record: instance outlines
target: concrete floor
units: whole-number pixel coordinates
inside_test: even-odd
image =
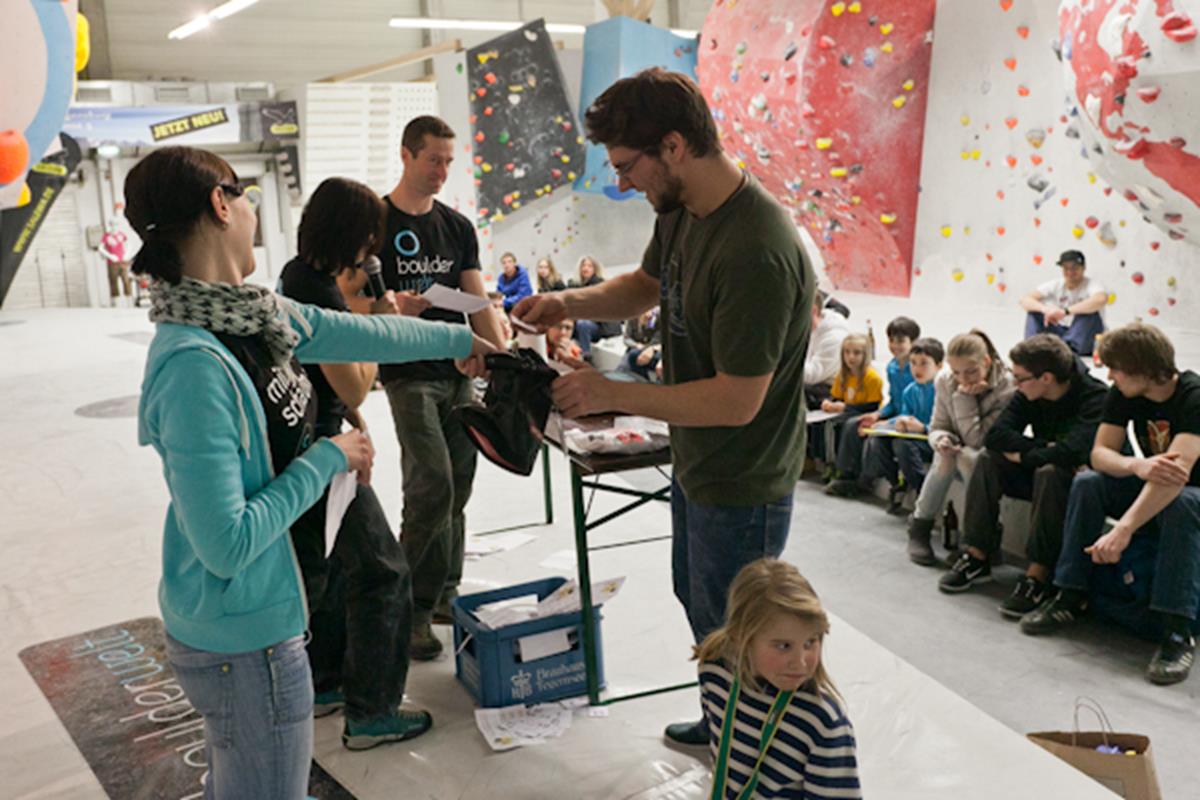
[[[1141,675],[1153,647],[1108,628],[1086,624],[1069,636],[1035,640],[1024,636],[995,609],[1017,573],[1002,570],[999,585],[953,598],[936,591],[937,571],[913,566],[903,556],[903,523],[872,503],[827,498],[814,483],[797,486],[796,516],[786,555],[811,579],[836,619],[828,650],[831,671],[848,698],[858,732],[868,797],[1093,796],[1095,787],[1024,741],[1025,731],[1069,728],[1074,697],[1087,694],[1102,703],[1118,729],[1150,735],[1165,798],[1200,798],[1200,777],[1193,768],[1200,678],[1169,688],[1152,687]],[[133,410],[150,330],[143,309],[0,314],[0,424],[0,540],[6,556],[0,564],[0,685],[10,705],[0,722],[0,798],[89,798],[103,795],[71,741],[15,655],[27,645],[155,613],[164,489],[156,454],[137,445]],[[316,751],[321,764],[361,797],[542,797],[657,798],[702,796],[706,760],[662,746],[661,725],[695,714],[695,696],[686,691],[611,706],[606,718],[580,713],[566,736],[542,747],[492,755],[474,727],[470,699],[454,679],[451,659],[414,666],[409,695],[434,711],[438,727],[415,743],[353,755],[340,748],[338,717],[318,721]],[[599,552],[592,560],[594,577],[628,576],[626,587],[605,611],[605,653],[610,687],[623,692],[692,678],[686,625],[669,589],[667,542]],[[543,565],[562,561],[572,547],[564,462],[554,456],[556,525],[531,529],[537,540],[515,550],[468,563],[466,590],[507,584],[566,571]],[[468,517],[474,530],[537,520],[542,512],[535,482],[504,473],[482,463]],[[393,521],[400,506],[397,457],[383,394],[374,392],[365,406],[378,449],[375,485]],[[594,543],[665,533],[670,525],[665,508],[648,506],[612,530],[598,530]],[[971,788],[946,792],[951,775]],[[641,472],[630,479],[651,486],[656,476]],[[943,775],[941,791],[924,788]]]

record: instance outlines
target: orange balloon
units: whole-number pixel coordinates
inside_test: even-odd
[[[0,131],[0,185],[14,182],[25,174],[29,165],[29,151],[28,142],[20,131],[13,129]]]

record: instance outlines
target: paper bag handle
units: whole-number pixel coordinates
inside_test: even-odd
[[[1077,737],[1080,732],[1079,715],[1081,709],[1088,710],[1095,714],[1101,726],[1101,731],[1105,746],[1109,746],[1108,734],[1115,732],[1101,704],[1094,699],[1086,696],[1078,696],[1075,701],[1074,714],[1074,729],[1072,735],[1072,746],[1077,746]]]

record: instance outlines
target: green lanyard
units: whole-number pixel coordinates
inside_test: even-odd
[[[740,695],[740,680],[735,676],[725,709],[721,736],[716,764],[714,770],[714,780],[711,800],[725,800],[728,778],[730,749],[732,744],[734,720],[738,699]],[[778,694],[767,717],[760,740],[759,755],[753,770],[741,792],[737,796],[737,800],[749,800],[754,794],[758,781],[758,776],[764,760],[771,746],[784,710],[790,702],[794,692],[789,690]]]

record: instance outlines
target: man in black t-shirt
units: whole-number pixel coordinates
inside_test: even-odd
[[[449,360],[380,365],[380,373],[389,401],[401,452],[403,503],[401,536],[413,577],[414,621],[410,657],[420,660],[434,659],[443,648],[430,626],[434,619],[449,624],[449,605],[461,580],[465,527],[463,511],[470,495],[476,464],[476,449],[461,427],[449,419],[453,408],[471,401],[471,383]],[[405,128],[400,151],[405,170],[396,187],[384,198],[388,207],[386,236],[379,254],[385,286],[394,291],[403,314],[420,314],[421,318],[462,324],[467,321],[461,313],[431,307],[420,295],[436,283],[485,298],[474,228],[468,219],[433,198],[444,184],[454,155],[454,131],[443,121],[430,115],[413,119]],[[502,349],[506,344],[489,305],[468,320],[476,333]]]
[[[1068,504],[1063,548],[1053,579],[1060,592],[1021,620],[1022,629],[1029,634],[1048,633],[1074,621],[1086,610],[1094,565],[1117,564],[1135,534],[1158,537],[1150,604],[1161,643],[1147,670],[1148,679],[1160,685],[1186,680],[1194,658],[1196,621],[1200,599],[1200,374],[1177,371],[1171,343],[1156,327],[1135,323],[1108,333],[1098,348],[1114,385],[1109,391],[1090,460],[1095,471],[1082,473],[1074,480]],[[1130,421],[1144,456],[1139,458],[1120,453]],[[1118,519],[1108,534],[1103,532],[1106,516]]]

